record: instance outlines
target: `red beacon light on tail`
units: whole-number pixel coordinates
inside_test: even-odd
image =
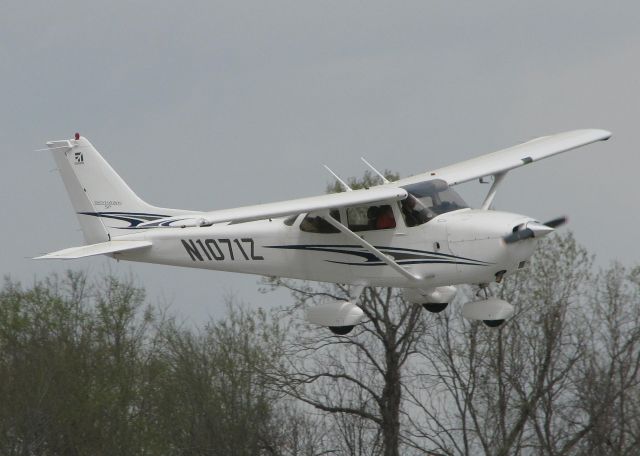
[[[76,132],[74,136],[75,138],[75,140],[79,140],[80,138],[80,133]]]

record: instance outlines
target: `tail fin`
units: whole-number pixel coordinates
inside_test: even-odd
[[[193,213],[193,211],[161,208],[150,205],[140,199],[104,159],[87,139],[76,134],[76,139],[50,142],[46,143],[53,155],[74,209],[77,215],[87,244],[93,244],[108,241],[113,237],[131,233],[131,230],[141,223],[185,213]]]

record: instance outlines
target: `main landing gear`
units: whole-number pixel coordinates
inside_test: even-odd
[[[423,303],[422,305],[424,309],[432,313],[439,313],[446,309],[448,305],[447,301],[444,303]]]
[[[350,325],[348,326],[330,326],[329,328],[332,333],[338,335],[345,335],[349,333],[354,329],[355,325]]]
[[[505,321],[513,315],[514,309],[512,305],[505,301],[494,297],[490,292],[488,284],[480,284],[480,288],[475,296],[482,299],[466,303],[463,307],[462,314],[465,318],[473,320],[481,320],[486,325],[493,328],[501,326]]]

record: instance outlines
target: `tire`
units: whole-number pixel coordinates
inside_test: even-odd
[[[486,326],[494,328],[496,328],[502,325],[505,321],[504,319],[500,320],[483,320],[483,322]]]
[[[441,312],[447,308],[448,304],[449,303],[425,303],[421,305],[423,306],[423,308],[432,313],[437,313]]]
[[[354,327],[353,325],[351,326],[333,326],[329,327],[329,328],[333,334],[340,335],[345,335],[352,331]]]

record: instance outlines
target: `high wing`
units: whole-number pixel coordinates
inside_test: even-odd
[[[448,166],[373,188],[272,203],[220,210],[193,215],[169,217],[140,224],[137,228],[200,226],[226,222],[239,223],[283,216],[299,213],[321,211],[333,208],[343,207],[387,201],[401,200],[407,197],[407,191],[399,187],[414,183],[438,179],[446,181],[449,186],[492,175],[504,174],[508,171],[527,164],[595,142],[608,139],[612,134],[608,131],[596,129],[584,129],[571,131],[535,139],[522,144]]]
[[[321,211],[335,208],[367,204],[386,201],[396,201],[405,199],[408,195],[405,189],[388,186],[380,186],[367,189],[356,190],[342,193],[336,193],[279,202],[233,208],[202,213],[195,216],[183,217],[179,216],[162,219],[140,224],[135,228],[175,227],[190,226],[202,226],[216,223],[231,222],[236,223],[267,219],[301,213]]]
[[[551,156],[599,141],[608,140],[612,134],[608,131],[597,129],[581,129],[542,137],[505,149],[414,176],[394,182],[395,185],[403,185],[435,179],[442,179],[450,185],[454,185],[491,175],[503,174],[510,170],[526,165]]]

